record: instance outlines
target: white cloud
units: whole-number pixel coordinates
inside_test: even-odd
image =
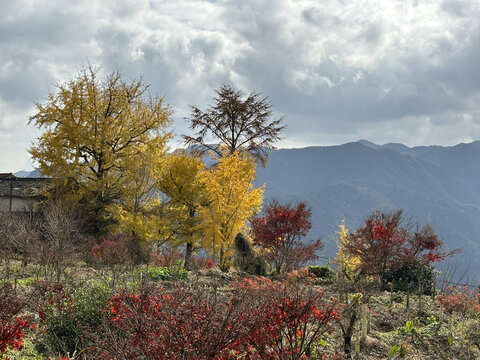
[[[17,109],[4,124],[2,138],[18,136],[18,129],[12,122],[25,122],[33,101],[42,101],[57,81],[65,81],[74,75],[85,60],[102,65],[107,73],[117,64],[129,79],[141,75],[152,84],[152,91],[164,95],[176,111],[175,131],[180,134],[188,130],[182,118],[188,113],[188,104],[206,107],[218,85],[228,82],[246,91],[259,90],[269,96],[278,115],[287,114],[287,130],[283,144],[322,144],[355,140],[356,136],[380,142],[390,141],[449,144],[458,141],[478,139],[480,122],[480,76],[477,63],[480,56],[480,2],[473,0],[366,0],[358,1],[326,0],[321,2],[310,0],[224,0],[215,2],[191,0],[138,0],[73,2],[24,0],[0,3],[0,98],[2,106]],[[5,163],[0,160],[0,169],[8,170]],[[19,136],[17,141],[27,147],[25,140]]]

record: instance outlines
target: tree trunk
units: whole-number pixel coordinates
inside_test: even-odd
[[[352,359],[351,352],[352,351],[351,336],[344,336],[344,350],[345,358],[348,359]]]
[[[193,249],[193,245],[191,242],[187,242],[189,243],[186,243],[185,257],[184,262],[184,269],[188,270],[192,270],[192,263],[191,265],[192,259]]]

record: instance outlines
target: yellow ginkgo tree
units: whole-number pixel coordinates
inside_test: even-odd
[[[171,136],[167,128],[171,123],[171,111],[162,98],[148,94],[149,85],[141,79],[129,82],[123,79],[119,70],[105,76],[92,66],[87,66],[80,71],[74,79],[56,86],[56,90],[49,95],[46,102],[36,104],[37,112],[28,120],[43,132],[29,150],[42,175],[50,177],[56,189],[61,189],[63,196],[84,204],[97,221],[105,217],[105,208],[116,201],[122,195],[119,187],[124,186],[126,180],[124,175],[141,147],[147,144],[153,147],[165,148],[167,141]]]
[[[167,224],[167,231],[170,242],[174,245],[185,245],[185,260],[184,267],[189,270],[191,263],[191,259],[193,252],[199,248],[202,236],[202,219],[199,215],[202,207],[207,205],[204,171],[205,171],[205,166],[201,159],[190,155],[185,151],[177,151],[168,156],[165,166],[160,170],[158,178],[158,189],[164,194],[165,202],[165,209],[164,218]]]
[[[203,173],[207,201],[209,205],[201,207],[201,215],[203,219],[203,225],[204,233],[203,246],[213,257],[217,259],[222,270],[227,271],[230,266],[233,253],[235,235],[246,229],[248,219],[261,209],[264,187],[255,188],[253,184],[256,174],[256,167],[253,158],[247,154],[234,151],[232,155],[224,152],[223,156],[216,158],[217,164]]]
[[[164,241],[168,228],[164,215],[165,205],[158,187],[159,177],[158,173],[165,168],[167,161],[167,156],[165,148],[152,146],[152,144],[146,144],[137,148],[137,153],[132,155],[127,159],[129,164],[122,172],[121,176],[123,180],[118,186],[119,197],[105,209],[113,223],[108,227],[114,232],[126,234],[143,244],[150,243],[158,243]]]

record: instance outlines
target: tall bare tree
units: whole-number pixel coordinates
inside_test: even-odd
[[[280,133],[286,127],[282,125],[283,118],[271,121],[272,112],[268,97],[264,97],[258,92],[252,92],[244,99],[243,93],[229,85],[223,85],[218,89],[212,105],[205,112],[191,105],[191,115],[186,118],[190,123],[190,128],[196,132],[196,136],[183,136],[186,144],[193,147],[196,152],[202,154],[210,150],[214,152],[220,157],[222,156],[222,147],[227,149],[231,155],[236,151],[250,153],[264,167],[268,156],[268,150],[275,148],[273,144],[280,139]],[[209,144],[208,141],[217,142],[216,144]]]

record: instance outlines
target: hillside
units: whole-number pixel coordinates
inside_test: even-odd
[[[429,222],[450,249],[461,248],[464,252],[457,256],[464,264],[468,264],[472,273],[480,271],[480,266],[475,260],[480,254],[480,243],[476,240],[480,230],[480,141],[448,147],[434,146],[410,148],[401,144],[378,145],[362,140],[357,142],[335,146],[277,150],[271,152],[266,169],[258,168],[257,185],[266,183],[266,198],[306,201],[313,209],[311,237],[321,237],[325,244],[324,256],[331,256],[336,252],[335,233],[341,220],[345,219],[348,229],[355,230],[372,209],[390,210],[401,208],[421,226]]]

